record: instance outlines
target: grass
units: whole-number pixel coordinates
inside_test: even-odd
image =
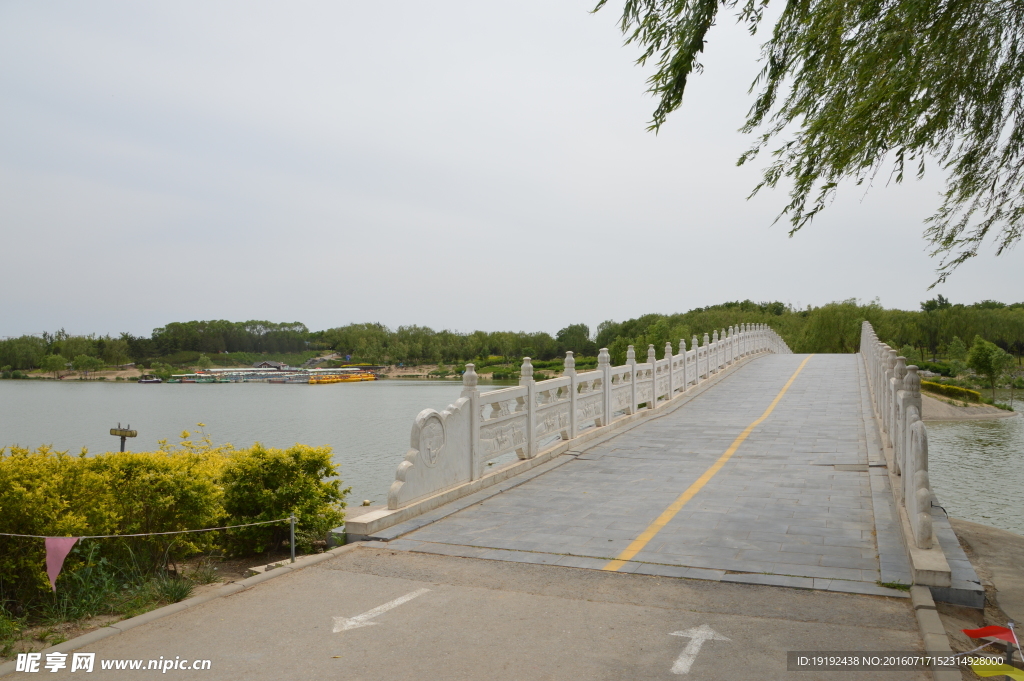
[[[11,657],[14,649],[14,644],[21,639],[25,627],[25,623],[23,619],[16,618],[0,606],[0,657]]]
[[[197,585],[202,585],[214,583],[222,581],[216,567],[208,560],[204,560],[194,567],[187,575],[188,579]]]
[[[151,581],[149,586],[154,599],[161,602],[174,603],[184,600],[190,597],[196,585],[194,582],[187,578],[173,576],[165,573],[158,576]]]
[[[900,582],[883,582],[877,579],[876,584],[882,587],[887,588],[894,589],[906,592],[910,592],[911,585]]]

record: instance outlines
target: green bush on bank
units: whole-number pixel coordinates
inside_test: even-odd
[[[949,364],[925,361],[920,361],[912,362],[908,361],[907,363],[917,365],[919,369],[933,372],[945,377],[955,378],[957,374],[954,369],[954,367]]]
[[[981,394],[977,391],[972,390],[956,386],[926,381],[922,381],[921,386],[922,390],[929,392],[964,401],[979,403],[981,400]]]
[[[343,521],[347,490],[340,487],[328,447],[295,446],[286,450],[264,448],[260,445],[241,450],[188,441],[188,431],[177,448],[165,444],[156,452],[115,452],[90,457],[55,451],[48,447],[0,449],[0,532],[49,536],[121,535],[198,529],[285,518],[294,510],[298,519],[297,534],[307,547]],[[59,617],[61,613],[85,616],[106,605],[85,606],[99,594],[123,592],[137,595],[142,588],[184,559],[208,550],[242,556],[271,549],[288,536],[288,523],[229,531],[151,537],[81,540],[68,556],[58,583],[58,598],[53,597],[45,570],[45,546],[42,539],[0,536],[0,610],[19,616]],[[111,608],[131,608],[131,603],[110,603]]]

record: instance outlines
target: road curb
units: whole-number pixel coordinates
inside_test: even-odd
[[[229,596],[249,589],[263,582],[325,561],[348,552],[360,546],[362,541],[331,549],[321,554],[314,554],[296,559],[295,563],[268,571],[264,573],[228,584],[211,593],[183,600],[95,630],[43,650],[42,653],[68,653],[101,640],[188,609],[209,601]],[[15,660],[0,665],[0,677],[14,673],[17,669]]]
[[[952,654],[952,650],[949,640],[937,611],[930,589],[923,585],[913,585],[911,589],[911,599],[926,653],[946,655]],[[962,681],[962,675],[959,668],[938,668],[932,667],[934,681]]]

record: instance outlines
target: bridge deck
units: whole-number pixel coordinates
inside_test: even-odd
[[[668,415],[646,422],[591,448],[527,482],[389,542],[389,548],[450,555],[728,581],[890,595],[904,595],[877,582],[911,582],[870,411],[863,368],[857,355],[768,355],[738,368],[720,383]],[[742,433],[764,414],[792,377],[792,382],[767,417],[752,428],[725,463],[714,469]]]

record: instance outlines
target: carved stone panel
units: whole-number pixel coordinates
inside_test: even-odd
[[[569,427],[570,415],[570,405],[567,403],[561,406],[553,407],[540,413],[537,420],[536,426],[537,438],[543,437],[552,433],[559,432]]]
[[[631,400],[631,395],[630,388],[627,386],[614,391],[613,398],[613,409],[616,410],[628,409],[632,407]]]
[[[397,509],[424,498],[469,481],[471,477],[470,416],[470,399],[462,398],[440,413],[432,409],[423,410],[416,418],[411,431],[410,448],[396,471],[396,476],[388,495],[388,508]]]
[[[419,439],[418,448],[420,455],[419,460],[429,467],[434,467],[443,452],[446,441],[445,428],[439,414],[433,413],[428,416],[419,430]]]
[[[590,395],[577,401],[577,419],[578,423],[601,417],[603,414],[603,395],[598,394],[594,395]]]
[[[510,451],[527,447],[526,428],[526,419],[523,417],[492,425],[485,425],[480,428],[480,440],[481,460],[490,459]]]

